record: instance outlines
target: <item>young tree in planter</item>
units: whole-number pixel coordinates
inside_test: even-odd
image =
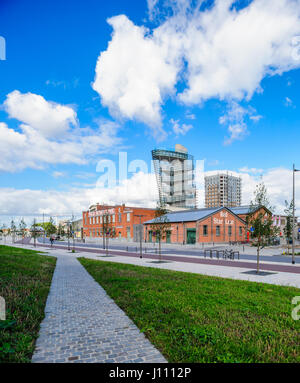
[[[12,235],[13,241],[14,242],[15,242],[15,238],[16,226],[14,221],[12,218],[10,229],[11,229],[10,231]]]
[[[22,241],[23,243],[23,239],[25,236],[25,231],[27,226],[24,220],[24,218],[22,218],[19,224],[19,229],[22,235]]]
[[[267,191],[265,186],[262,181],[256,188],[254,195],[254,201],[251,201],[250,206],[250,210],[246,220],[248,225],[251,229],[250,230],[250,236],[257,248],[257,274],[259,273],[259,269],[260,251],[268,244],[271,239],[279,234],[279,228],[273,226],[272,215],[271,213],[273,209],[270,204],[268,198]],[[262,211],[258,209],[262,207],[266,207],[269,211],[269,213]]]
[[[35,218],[31,227],[31,235],[34,239],[34,245],[36,248],[36,239],[39,233],[39,229],[40,225],[36,222],[36,220]]]
[[[114,233],[111,221],[111,216],[106,212],[105,212],[102,217],[102,228],[103,242],[103,246],[105,250],[106,248],[106,256],[108,256],[108,250],[109,238],[110,236],[114,236]]]
[[[169,231],[170,231],[171,225],[169,222],[167,215],[168,211],[164,205],[158,204],[156,209],[155,211],[153,223],[150,226],[154,236],[154,232],[159,245],[159,262],[163,261],[162,260],[161,255],[161,242],[166,238],[168,230]]]
[[[289,205],[288,201],[285,201],[285,205],[286,207],[284,211],[286,215],[286,224],[284,228],[284,233],[286,238],[288,254],[289,256],[289,248],[290,242],[292,238],[293,234],[293,200]]]

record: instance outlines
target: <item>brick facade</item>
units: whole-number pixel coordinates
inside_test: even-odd
[[[102,233],[103,223],[103,214],[108,214],[110,227],[113,228],[115,234],[114,236],[121,239],[123,238],[136,240],[140,233],[140,218],[142,225],[146,221],[154,218],[155,209],[142,208],[136,207],[128,207],[124,205],[110,206],[97,204],[90,207],[88,211],[83,211],[83,233],[84,237],[91,237],[98,238],[103,237]],[[142,215],[141,219],[139,215]],[[141,231],[143,234],[143,229]]]
[[[224,208],[213,214],[210,214],[199,220],[194,221],[176,222],[171,222],[170,232],[167,238],[164,239],[164,242],[189,244],[196,243],[208,243],[241,242],[246,240],[246,225],[245,221],[232,212],[228,208]],[[147,242],[154,242],[156,239],[151,229],[151,224],[145,223],[145,235]]]

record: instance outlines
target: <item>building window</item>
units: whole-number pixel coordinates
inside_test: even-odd
[[[111,216],[109,214],[108,219],[108,223],[111,223]]]
[[[103,220],[101,215],[100,220],[100,224],[102,224],[102,220]]]
[[[119,223],[123,222],[122,221],[122,215],[120,212],[118,216]]]
[[[232,226],[228,226],[228,235],[231,236],[232,234]]]
[[[216,226],[216,236],[220,236],[220,226]]]
[[[242,236],[242,227],[240,225],[239,230],[239,235]]]
[[[130,222],[130,213],[127,213],[127,222]]]
[[[203,235],[206,236],[208,235],[208,227],[209,226],[205,225],[203,227]]]
[[[115,223],[115,215],[112,215],[112,222]]]

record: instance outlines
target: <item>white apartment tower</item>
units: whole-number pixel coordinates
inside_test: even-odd
[[[241,206],[241,178],[230,175],[227,173],[221,173],[219,174],[205,177],[205,208],[220,207],[236,207]]]

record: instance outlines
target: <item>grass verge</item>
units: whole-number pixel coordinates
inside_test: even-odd
[[[260,362],[300,362],[300,322],[292,319],[291,312],[294,307],[291,302],[293,297],[300,295],[300,289],[214,277],[108,262],[79,258],[80,262],[94,278],[126,313],[154,345],[159,349],[169,362],[237,362],[241,363]]]
[[[46,256],[32,250],[11,247],[0,245],[0,295],[6,300],[6,321],[0,321],[0,362],[8,362],[21,363],[30,362],[34,349],[35,341],[38,335],[40,323],[44,317],[44,309],[51,283],[52,277],[56,262],[56,258]]]

